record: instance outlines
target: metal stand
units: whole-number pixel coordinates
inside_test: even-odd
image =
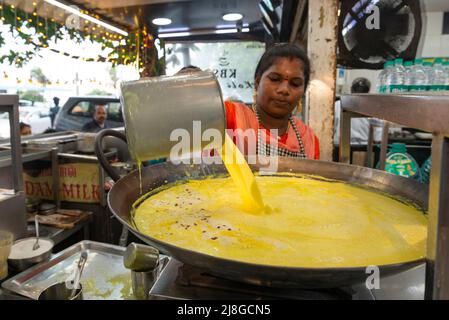
[[[22,153],[19,123],[19,107],[18,105],[19,99],[18,95],[0,95],[0,112],[7,112],[9,116],[11,149],[10,150],[11,160],[2,162],[0,167],[7,166],[11,166],[12,182],[13,193],[9,195],[0,201],[0,228],[12,232],[16,239],[20,238],[26,235],[26,218],[25,195],[23,187],[22,166]]]
[[[345,95],[341,97],[342,122],[340,128],[340,147],[339,152],[340,162],[349,163],[350,155],[350,135],[351,117],[370,117],[377,118],[406,126],[433,133],[432,156],[432,165],[429,194],[429,215],[426,266],[426,276],[425,299],[449,299],[449,171],[449,95],[435,94],[416,95],[410,94],[379,95],[363,94],[356,95]],[[386,149],[386,143],[384,138],[382,147]]]

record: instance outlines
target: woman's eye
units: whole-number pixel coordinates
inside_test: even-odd
[[[274,82],[280,81],[280,78],[275,76],[270,76],[269,79]]]
[[[303,84],[304,83],[300,80],[296,81],[292,81],[291,84],[292,86],[297,87],[301,87]]]

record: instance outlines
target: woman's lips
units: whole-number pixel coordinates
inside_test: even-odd
[[[278,100],[274,99],[273,102],[277,105],[281,106],[286,107],[290,105],[288,101],[280,100]]]

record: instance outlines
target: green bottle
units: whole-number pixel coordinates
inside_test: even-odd
[[[418,180],[420,180],[421,175],[419,166],[415,159],[411,155],[407,153],[407,149],[405,144],[401,143],[392,143],[390,147],[389,151],[386,157],[385,171],[393,174],[405,177],[409,177]],[[380,167],[380,163],[377,166],[378,169]]]
[[[422,177],[421,178],[421,182],[428,184],[430,179],[431,163],[431,157],[429,157],[424,163],[421,168],[421,173]]]

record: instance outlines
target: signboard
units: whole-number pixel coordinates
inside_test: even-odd
[[[171,75],[176,73],[181,68],[188,65],[193,65],[202,69],[214,72],[220,84],[224,99],[236,100],[248,103],[253,103],[254,79],[254,73],[258,62],[265,50],[264,44],[259,42],[221,42],[216,43],[173,44],[167,46],[167,74]]]
[[[59,164],[59,185],[60,201],[87,203],[100,203],[99,168],[97,164],[85,163],[68,163],[66,164]],[[53,200],[53,190],[52,173],[51,168],[29,169],[25,168],[23,173],[25,193],[27,197],[44,200]]]

